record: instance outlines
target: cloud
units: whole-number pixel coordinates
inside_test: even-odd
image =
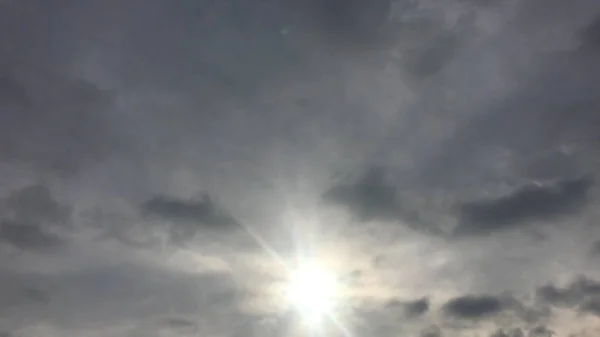
[[[63,247],[66,243],[60,236],[44,230],[39,224],[33,224],[14,222],[5,220],[5,221],[0,222],[0,241],[8,244],[14,247],[25,250],[43,251],[54,250]]]
[[[479,319],[495,315],[503,311],[506,307],[505,303],[499,298],[492,296],[487,296],[483,295],[479,296],[475,295],[466,295],[464,296],[454,298],[445,303],[443,309],[448,315],[461,319]]]
[[[98,261],[94,264],[88,263],[67,271],[53,271],[49,273],[32,272],[7,274],[3,278],[5,290],[16,289],[22,284],[41,285],[45,286],[44,293],[48,300],[42,303],[33,302],[27,298],[19,302],[16,297],[12,306],[3,308],[3,317],[13,319],[18,317],[27,318],[27,322],[14,331],[18,336],[27,326],[35,326],[36,320],[46,320],[62,331],[77,331],[83,327],[88,333],[93,326],[101,325],[100,331],[106,333],[111,329],[103,325],[108,323],[114,327],[128,327],[133,319],[137,331],[148,329],[165,329],[173,333],[208,332],[214,329],[220,330],[232,325],[236,326],[248,318],[247,314],[239,310],[239,305],[245,295],[244,291],[235,287],[229,275],[214,273],[205,273],[178,271],[156,263],[149,265],[141,261],[133,261],[126,257],[125,261]],[[30,296],[24,293],[21,298]]]
[[[597,315],[600,313],[598,310],[598,301],[600,298],[600,283],[594,280],[585,277],[581,277],[565,287],[560,287],[550,284],[545,285],[537,289],[537,296],[539,298],[547,303],[560,308],[575,308],[581,311]]]
[[[599,48],[600,44],[600,17],[597,17],[583,30],[582,35],[583,43],[585,47]]]
[[[361,222],[378,221],[388,221],[399,222],[416,230],[427,232],[431,234],[440,234],[435,224],[425,221],[422,213],[427,211],[413,205],[412,196],[400,195],[399,190],[390,180],[390,171],[380,166],[371,166],[354,181],[337,183],[323,194],[323,200],[327,203],[344,207]]]
[[[586,193],[592,187],[593,181],[589,178],[580,178],[560,181],[543,185],[529,184],[519,188],[507,195],[496,199],[470,201],[458,205],[459,213],[459,225],[456,230],[455,235],[488,234],[510,228],[520,224],[524,221],[544,220],[572,214],[581,211],[587,200]]]
[[[0,102],[5,102],[6,104],[22,106],[29,104],[30,97],[29,96],[26,89],[23,84],[19,82],[14,73],[8,69],[3,69],[0,75]]]
[[[600,316],[600,299],[592,299],[584,302],[579,308],[580,311],[583,312],[591,314],[596,316]]]
[[[40,222],[62,226],[66,226],[71,211],[69,207],[61,204],[54,199],[48,187],[42,184],[34,184],[15,190],[4,200],[3,205],[10,217],[18,221],[39,223]]]
[[[198,322],[196,322],[192,319],[183,318],[179,317],[171,317],[163,320],[159,323],[162,328],[166,328],[169,331],[173,333],[182,335],[198,333],[199,329]]]
[[[440,32],[434,36],[428,44],[422,47],[406,51],[407,56],[403,61],[403,65],[408,73],[412,75],[417,79],[428,78],[440,72],[451,61],[459,46],[459,38],[452,32],[446,32],[440,29]]]
[[[380,167],[371,167],[355,183],[336,185],[324,194],[324,199],[348,207],[353,214],[363,221],[367,221],[377,219],[390,220],[397,220],[401,214],[396,195],[397,193],[396,188],[390,185],[385,181],[386,177],[386,173],[384,169]]]
[[[0,140],[4,145],[0,160],[23,163],[34,169],[42,169],[52,173],[69,174],[76,172],[85,163],[96,163],[108,153],[116,149],[116,129],[106,129],[109,110],[113,103],[111,95],[92,84],[81,79],[73,78],[38,64],[34,65],[20,62],[0,62],[0,106],[5,112],[0,118]]]
[[[592,15],[598,10],[588,1],[580,1],[575,7],[558,4],[553,9],[533,20],[532,15],[540,5],[537,1],[525,0],[521,9],[514,14],[522,17],[509,27],[503,28],[513,33],[494,41],[501,44],[508,42],[503,38],[512,39],[528,30],[522,42],[532,44],[515,48],[517,54],[503,55],[511,65],[507,67],[499,66],[505,70],[522,72],[513,79],[505,77],[511,89],[508,93],[499,88],[500,95],[493,97],[488,96],[479,104],[453,114],[454,123],[448,120],[449,136],[441,141],[418,166],[418,179],[436,188],[447,188],[454,189],[466,186],[480,186],[491,181],[518,181],[532,176],[524,172],[524,168],[541,160],[548,154],[563,148],[571,148],[574,154],[568,161],[573,172],[551,177],[557,179],[589,173],[590,165],[586,157],[597,150],[597,142],[592,125],[598,122],[598,115],[594,113],[599,107],[599,102],[594,92],[598,90],[597,71],[593,64],[598,55],[591,49],[577,49],[577,30],[587,23]],[[582,10],[588,5],[589,15],[563,20],[560,26],[553,25],[558,19],[558,14]],[[543,34],[542,25],[551,29],[557,34],[539,44],[535,43]],[[472,61],[480,60],[480,57],[470,57]],[[486,44],[485,49],[494,48]]]
[[[158,195],[148,200],[141,205],[142,212],[148,215],[155,216],[168,220],[174,221],[174,225],[171,229],[171,235],[174,240],[178,241],[188,239],[194,236],[197,231],[202,228],[220,230],[231,230],[239,227],[238,222],[220,206],[212,200],[210,196],[204,195],[200,200],[186,200],[162,195]]]
[[[395,299],[388,302],[385,306],[386,309],[392,311],[396,312],[398,310],[403,313],[405,317],[412,318],[417,318],[422,316],[426,314],[430,309],[430,300],[426,297],[410,301],[402,301]]]
[[[50,302],[51,298],[47,292],[39,288],[35,287],[24,287],[23,290],[23,295],[28,299],[33,302],[42,304],[46,304]]]
[[[578,178],[557,180],[553,182],[539,183],[529,182],[499,197],[479,197],[469,201],[461,201],[464,197],[461,191],[448,192],[450,199],[450,207],[435,207],[435,190],[424,189],[426,203],[417,204],[413,201],[422,196],[407,192],[403,193],[389,181],[387,171],[380,167],[371,167],[353,183],[341,183],[333,187],[324,194],[324,200],[349,208],[347,209],[362,222],[375,220],[396,221],[422,232],[435,235],[448,236],[440,231],[444,220],[441,218],[455,217],[458,224],[453,230],[450,237],[485,235],[525,226],[541,220],[549,220],[576,214],[583,211],[588,201],[588,191],[594,186],[594,179],[589,176]]]
[[[432,326],[425,329],[420,333],[420,337],[442,337],[444,334],[442,330],[437,326]]]
[[[185,328],[196,327],[196,323],[190,320],[183,318],[166,318],[163,323],[167,326],[174,328]]]
[[[37,251],[52,251],[65,246],[66,242],[59,234],[67,229],[71,210],[54,199],[46,185],[36,184],[14,190],[5,198],[1,201],[0,206],[3,212],[0,222],[0,241],[19,249]]]
[[[199,222],[209,226],[226,227],[237,225],[235,221],[224,212],[208,195],[204,195],[200,200],[186,200],[160,195],[147,200],[142,206],[142,210],[150,214],[160,216],[168,219],[183,220],[190,220]]]
[[[549,337],[556,336],[556,333],[553,331],[544,326],[539,326],[535,327],[529,331],[529,335],[535,337]]]
[[[532,337],[549,337],[556,336],[556,333],[544,326],[538,326],[528,329],[514,328],[507,330],[503,329],[499,329],[491,334],[490,337],[523,337],[527,336]]]
[[[405,309],[407,316],[412,317],[416,317],[421,316],[428,312],[430,306],[429,299],[427,298],[423,298],[417,300],[405,303]]]
[[[359,45],[371,44],[374,41],[381,39],[379,32],[381,26],[385,25],[387,17],[390,13],[392,1],[388,0],[379,0],[368,2],[354,0],[350,1],[328,0],[323,1],[307,1],[304,5],[304,10],[306,17],[306,22],[314,22],[312,28],[329,43],[345,49],[350,48],[355,48]]]
[[[521,328],[514,328],[507,331],[503,329],[499,329],[491,334],[490,337],[525,337],[525,334]]]
[[[600,255],[600,240],[596,240],[598,241],[593,242],[590,249],[590,253],[592,256],[596,256]]]
[[[583,175],[597,176],[598,140],[598,60],[590,18],[598,14],[598,2],[591,0],[442,1],[282,0],[173,1],[153,0],[127,2],[77,1],[0,1],[0,190],[0,303],[0,330],[19,336],[161,336],[200,335],[229,337],[299,335],[297,317],[278,293],[286,277],[282,263],[293,269],[299,252],[310,251],[348,287],[349,299],[340,299],[340,322],[353,335],[384,337],[403,335],[428,337],[474,335],[488,336],[500,327],[508,337],[532,333],[538,323],[563,335],[598,326],[593,259],[587,259],[590,245],[599,238],[594,184]],[[583,285],[549,283],[570,275],[590,275]],[[333,172],[350,172],[350,178],[332,182]],[[545,240],[534,240],[522,231],[537,231]],[[533,299],[530,291],[552,284]],[[211,196],[188,197],[207,190]]]

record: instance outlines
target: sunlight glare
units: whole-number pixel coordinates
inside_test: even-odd
[[[298,311],[301,316],[311,322],[317,321],[321,319],[333,309],[334,301],[338,286],[334,275],[323,269],[313,266],[300,268],[292,273],[288,286],[287,293],[288,300]]]

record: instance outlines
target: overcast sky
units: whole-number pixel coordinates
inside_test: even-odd
[[[285,265],[293,267],[297,255],[310,256],[336,275],[348,290],[338,304],[337,320],[350,336],[393,337],[481,336],[486,337],[600,336],[600,195],[597,183],[600,160],[600,2],[593,0],[168,0],[26,0],[0,0],[0,337],[184,336],[265,337],[305,336],[296,313],[277,291],[285,285]],[[342,336],[333,323],[327,335]]]

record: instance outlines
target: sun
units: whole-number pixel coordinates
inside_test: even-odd
[[[295,270],[291,273],[286,290],[287,299],[292,306],[297,310],[301,317],[312,323],[322,320],[334,309],[335,301],[339,288],[335,275],[323,268],[314,265],[301,267]]]

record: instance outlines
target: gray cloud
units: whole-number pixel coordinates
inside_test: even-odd
[[[20,249],[29,250],[38,250],[43,251],[54,250],[58,248],[63,247],[66,242],[59,236],[45,230],[38,224],[34,224],[15,222],[6,220],[1,222],[0,223],[0,240],[10,245]]]
[[[61,236],[60,230],[67,228],[71,210],[55,200],[46,186],[39,184],[28,186],[12,191],[0,204],[3,213],[0,222],[0,240],[16,248],[27,250],[51,251],[65,246],[66,242]]]
[[[592,299],[584,302],[579,308],[582,312],[588,313],[596,316],[600,316],[600,300],[596,299]]]
[[[62,226],[66,226],[71,212],[70,208],[61,204],[54,199],[48,187],[42,184],[35,184],[12,191],[8,197],[4,200],[3,205],[8,216],[16,220],[26,222],[42,222]]]
[[[0,69],[2,74],[0,89],[0,106],[7,112],[0,117],[1,142],[5,144],[0,158],[4,161],[18,161],[28,164],[37,169],[42,169],[57,173],[72,173],[84,164],[97,162],[115,148],[117,138],[114,134],[116,129],[107,129],[108,114],[113,102],[110,94],[85,81],[35,65],[1,62]]]
[[[382,168],[378,167],[374,167],[367,170],[356,182],[348,184],[342,184],[335,186],[324,194],[325,201],[326,200],[346,206],[362,221],[367,221],[377,219],[388,219],[395,220],[401,217],[402,214],[397,197],[397,189],[391,185],[386,180],[386,171]]]
[[[424,330],[420,333],[420,337],[440,337],[444,336],[444,334],[442,330],[437,326],[431,326]]]
[[[44,303],[33,302],[25,298],[31,296],[25,293],[20,295],[23,300],[13,299],[13,305],[3,307],[3,317],[14,319],[27,316],[29,320],[45,320],[59,324],[64,331],[89,331],[89,327],[99,323],[110,322],[115,327],[127,327],[132,318],[137,322],[135,331],[145,331],[145,329],[166,329],[172,332],[182,333],[199,332],[193,326],[201,326],[206,333],[212,329],[221,329],[227,325],[237,324],[246,319],[247,315],[238,309],[238,305],[243,298],[243,293],[236,289],[227,275],[211,273],[190,273],[167,269],[157,265],[145,265],[139,261],[111,261],[107,264],[98,261],[97,265],[88,264],[85,268],[69,271],[45,273],[18,273],[3,277],[4,286],[6,290],[17,287],[21,284],[44,285],[47,299]],[[20,327],[12,331],[18,335],[28,332]],[[227,318],[235,320],[227,322]],[[10,294],[15,294],[14,288]],[[201,311],[205,312],[198,316]]]
[[[503,311],[506,307],[505,303],[499,298],[492,296],[486,296],[466,295],[449,300],[444,306],[444,311],[451,316],[462,319],[480,319],[497,314]]]
[[[582,35],[583,43],[585,47],[599,48],[600,44],[600,17],[598,17],[583,30]]]
[[[171,230],[171,235],[174,240],[178,241],[192,238],[199,229],[204,228],[223,230],[227,230],[239,228],[238,222],[220,206],[207,195],[203,195],[201,199],[195,200],[187,200],[161,195],[159,195],[148,200],[142,204],[141,208],[143,212],[149,215],[159,216],[167,220],[173,220],[174,224]]]
[[[596,256],[600,254],[600,239],[599,241],[595,241],[591,246],[590,252],[592,256]]]
[[[503,329],[499,329],[491,334],[490,337],[525,337],[525,334],[521,328],[514,328],[507,331]]]
[[[409,318],[417,318],[422,316],[426,314],[430,309],[430,300],[426,297],[409,301],[402,301],[395,299],[388,302],[385,306],[386,309],[395,312],[399,310],[405,316]]]
[[[439,73],[451,60],[459,46],[460,40],[454,33],[441,30],[431,38],[429,44],[422,47],[407,51],[405,60],[403,60],[403,65],[409,74],[413,75],[417,79],[421,79],[428,78]]]
[[[378,38],[379,28],[384,25],[392,3],[390,0],[380,0],[368,2],[354,0],[350,1],[328,0],[324,1],[309,1],[304,4],[307,17],[306,19],[314,21],[317,30],[328,42],[339,43],[341,47],[351,47],[356,48],[356,44],[364,44],[371,43]]]
[[[417,196],[413,195],[411,190],[405,191],[398,187],[393,180],[395,172],[379,166],[369,166],[356,180],[351,178],[337,183],[323,194],[323,199],[327,203],[344,207],[360,222],[379,221],[389,221],[399,223],[417,231],[439,236],[446,235],[440,230],[441,224],[432,219],[430,215],[443,212],[432,207],[426,203],[419,202],[419,197],[423,199],[422,195]],[[431,201],[432,197],[425,191],[425,199]]]
[[[23,290],[23,294],[25,297],[33,302],[42,304],[46,304],[50,302],[51,298],[47,292],[37,287],[24,287]]]
[[[556,335],[557,334],[553,331],[544,326],[539,326],[535,327],[529,331],[529,335],[533,337],[551,337]]]
[[[516,83],[508,99],[501,98],[487,100],[484,105],[457,117],[456,129],[430,156],[431,160],[424,160],[421,167],[420,179],[435,187],[446,188],[456,188],[467,185],[477,185],[487,181],[501,181],[524,178],[523,168],[544,160],[547,155],[561,148],[572,148],[575,155],[565,161],[586,163],[585,157],[597,152],[598,145],[594,126],[598,121],[595,112],[600,103],[594,93],[598,89],[596,68],[592,65],[598,54],[591,49],[581,50],[555,46],[563,52],[546,51],[536,54],[536,62],[529,63],[523,70],[527,72],[526,78]],[[560,179],[569,176],[581,174],[587,163],[583,167],[577,166],[551,178]],[[562,39],[572,41],[577,40],[576,28],[572,28],[570,35]],[[582,23],[569,23],[577,28],[581,27]],[[533,1],[526,4],[535,8]]]
[[[544,185],[531,184],[519,188],[510,194],[496,199],[486,200],[479,200],[458,205],[459,213],[459,225],[456,231],[456,235],[475,234],[487,234],[515,226],[527,220],[542,220],[575,213],[581,211],[587,200],[586,193],[591,188],[593,180],[587,178],[564,180]]]
[[[542,220],[548,220],[582,213],[588,201],[588,191],[594,186],[594,179],[588,176],[543,183],[530,182],[498,197],[485,197],[479,196],[473,200],[461,201],[464,197],[460,191],[454,191],[452,206],[445,209],[435,209],[433,196],[426,196],[435,191],[425,191],[427,203],[419,205],[411,200],[414,196],[406,192],[402,193],[389,179],[389,174],[381,167],[369,168],[355,183],[343,183],[335,186],[324,194],[325,200],[347,207],[360,221],[382,220],[387,221],[399,221],[417,230],[439,235],[446,235],[439,232],[443,220],[426,220],[436,213],[455,217],[458,224],[453,230],[452,235],[458,237],[467,236],[484,235],[516,228]]]
[[[200,200],[187,200],[161,195],[151,198],[142,205],[142,210],[150,214],[161,216],[165,218],[180,220],[191,220],[203,223],[209,225],[229,227],[236,224],[232,218],[226,215],[224,211],[212,200],[210,196],[204,195]]]
[[[199,335],[276,337],[304,333],[278,290],[286,284],[280,261],[292,266],[306,248],[341,278],[350,295],[340,301],[340,322],[351,334],[383,337],[402,335],[430,337],[472,335],[510,337],[548,333],[536,324],[560,334],[596,335],[598,307],[593,259],[587,259],[590,245],[599,238],[593,181],[598,172],[598,101],[597,2],[592,0],[418,1],[267,0],[102,2],[87,0],[65,2],[0,0],[0,187],[2,195],[0,221],[0,330],[15,336],[166,336]],[[261,241],[248,250],[240,222]],[[591,277],[558,287],[555,279],[583,274]],[[349,173],[348,180],[332,181],[333,172]],[[522,232],[534,231],[545,240],[533,240]],[[192,197],[198,191],[210,191],[210,198]],[[508,297],[463,295],[468,294],[504,294]]]
[[[514,328],[507,330],[503,329],[499,329],[490,335],[490,337],[523,337],[527,336],[532,337],[551,337],[556,335],[556,333],[544,326],[538,326],[528,329]]]
[[[410,317],[417,317],[423,315],[428,312],[430,306],[429,299],[427,298],[423,298],[417,300],[405,303],[405,308],[406,314]]]
[[[185,328],[196,327],[196,323],[190,320],[183,318],[168,318],[164,320],[164,324],[172,328]]]
[[[559,287],[549,284],[538,288],[537,293],[538,297],[548,303],[557,307],[576,308],[582,311],[594,314],[598,314],[597,308],[597,301],[600,295],[600,283],[594,280],[585,277],[581,277],[564,288]]]

